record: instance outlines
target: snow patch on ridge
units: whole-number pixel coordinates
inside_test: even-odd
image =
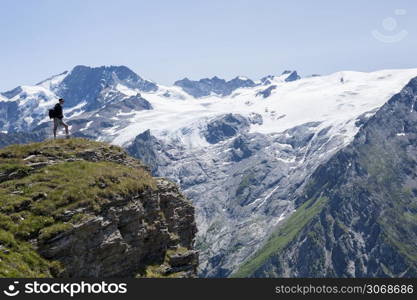
[[[51,77],[37,84],[37,86],[41,86],[47,89],[51,90],[55,90],[55,89],[64,79],[68,74],[68,72],[66,71],[62,73]]]

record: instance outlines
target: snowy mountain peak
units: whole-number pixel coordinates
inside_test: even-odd
[[[284,80],[287,82],[295,81],[300,79],[302,78],[298,75],[297,71],[292,71],[294,72],[291,72],[287,78]]]
[[[261,79],[260,81],[262,85],[269,85],[273,83],[275,84],[283,82],[290,82],[295,81],[301,79],[301,78],[296,71],[284,70],[281,75],[278,76],[274,75],[268,75],[262,78]]]
[[[118,84],[122,84],[130,88],[148,92],[155,91],[158,89],[157,85],[152,82],[145,80],[128,68],[124,66],[106,66],[90,68],[90,67],[80,65],[73,68],[71,72],[64,78],[57,88],[56,93],[61,97],[67,99],[67,106],[71,107],[75,106],[84,101],[88,103],[88,109],[95,109],[100,104],[96,101],[103,89],[110,87],[114,87]]]
[[[17,87],[11,90],[5,92],[1,94],[3,96],[8,99],[12,99],[13,98],[17,95],[22,92],[22,87],[20,86]]]
[[[250,131],[265,134],[271,134],[278,133],[303,124],[313,122],[321,122],[316,131],[329,127],[342,131],[347,143],[358,129],[357,120],[361,115],[369,114],[384,103],[390,97],[401,89],[412,77],[417,76],[417,69],[408,70],[388,70],[370,73],[352,72],[339,72],[326,76],[305,78],[290,82],[284,81],[288,74],[274,78],[272,83],[268,86],[255,86],[251,88],[242,88],[227,96],[217,95],[211,95],[197,101],[194,97],[189,96],[177,101],[156,93],[141,93],[142,97],[148,100],[153,106],[154,110],[132,113],[129,123],[125,128],[120,127],[111,131],[112,135],[108,140],[120,145],[125,145],[132,141],[137,134],[151,128],[153,134],[164,139],[178,139],[188,145],[206,145],[201,141],[202,129],[212,118],[228,113],[239,114],[246,117],[257,114],[263,121],[250,126]],[[345,83],[339,82],[343,73]],[[174,94],[174,88],[169,90]]]
[[[251,80],[245,77],[239,76],[231,80],[227,81],[216,76],[210,78],[205,78],[195,81],[185,78],[181,80],[175,82],[174,85],[182,88],[185,92],[194,97],[199,98],[208,96],[213,95],[217,95],[222,97],[230,95],[234,91],[239,88],[246,87],[254,87],[256,84]]]
[[[271,81],[276,77],[273,75],[268,75],[260,79],[261,84],[266,85],[271,84]]]
[[[64,72],[57,75],[52,76],[36,84],[37,85],[42,86],[46,88],[51,90],[55,90],[66,76],[68,73],[68,71],[64,71]]]
[[[229,81],[230,82],[242,82],[240,83],[244,84],[246,83],[249,87],[249,85],[252,86],[254,85],[254,81],[253,81],[247,77],[243,76],[238,76]],[[244,87],[243,85],[242,87]]]
[[[48,120],[47,114],[47,110],[53,106],[60,97],[65,99],[65,110],[67,117],[73,118],[85,112],[93,112],[101,108],[107,103],[121,101],[133,95],[135,96],[141,92],[154,92],[158,90],[158,86],[153,82],[145,80],[128,68],[124,66],[113,66],[91,67],[80,65],[75,67],[68,73],[67,71],[44,80],[33,86],[21,86],[1,94],[0,102],[4,103],[0,109],[0,129],[7,132],[26,131],[31,129]],[[135,104],[130,105],[128,100],[126,106],[137,107]],[[137,99],[141,99],[139,94]]]
[[[259,114],[263,120],[263,125],[252,125],[250,129],[265,133],[280,132],[292,127],[317,120],[324,121],[344,116],[349,119],[339,120],[340,124],[349,121],[353,130],[356,117],[379,106],[390,96],[397,91],[413,76],[417,74],[414,70],[388,70],[370,73],[350,72],[339,72],[326,76],[299,79],[297,71],[286,71],[280,76],[269,75],[263,78],[261,86],[248,78],[239,76],[227,81],[216,76],[195,81],[186,78],[177,82],[171,87],[159,86],[143,79],[128,68],[123,66],[98,67],[76,66],[69,72],[65,72],[47,79],[34,86],[21,86],[2,94],[1,103],[9,102],[4,119],[11,120],[20,116],[17,122],[2,122],[2,131],[15,131],[29,129],[46,120],[46,110],[60,97],[66,98],[66,113],[68,117],[78,118],[86,114],[93,114],[111,104],[112,111],[118,106],[122,115],[111,116],[114,124],[122,123],[111,130],[107,140],[115,140],[119,144],[124,144],[130,141],[139,133],[149,128],[160,129],[161,133],[176,129],[182,132],[181,128],[203,123],[205,118],[210,118],[226,113],[235,113],[247,116],[252,113]],[[16,113],[11,113],[12,105],[17,106]],[[129,111],[129,106],[133,110],[127,119]],[[339,80],[344,77],[344,84]],[[192,135],[182,138],[190,139]]]

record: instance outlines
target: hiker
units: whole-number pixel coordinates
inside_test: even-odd
[[[64,105],[65,100],[61,98],[57,101],[60,101],[55,106],[53,110],[50,110],[49,114],[52,119],[53,117],[54,125],[53,129],[54,139],[56,139],[56,136],[57,130],[59,126],[63,126],[65,129],[66,134],[66,138],[69,138],[69,131],[68,126],[63,120],[63,110],[62,106]]]
[[[340,81],[343,85],[344,83],[345,82],[343,77],[341,77]]]

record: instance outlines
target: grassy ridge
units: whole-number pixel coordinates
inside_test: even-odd
[[[260,267],[265,263],[265,261],[273,255],[281,250],[293,240],[296,236],[312,219],[315,216],[319,213],[327,201],[329,199],[322,197],[324,198],[312,199],[303,204],[294,214],[290,216],[288,220],[279,228],[277,232],[273,234],[263,247],[258,251],[243,264],[238,271],[234,273],[231,277],[241,278],[250,276]]]
[[[48,261],[38,255],[32,241],[42,242],[60,233],[73,229],[73,225],[99,212],[105,204],[112,202],[127,196],[136,194],[147,188],[156,189],[156,183],[149,173],[145,169],[131,167],[110,161],[102,161],[94,162],[82,160],[70,160],[79,152],[87,149],[99,151],[109,154],[120,154],[122,150],[117,147],[81,139],[72,139],[22,145],[16,145],[0,150],[0,277],[50,277],[60,270],[57,263]],[[66,211],[78,209],[83,207],[83,213],[74,214],[69,221],[62,221]],[[31,167],[30,163],[39,163],[48,162],[51,158],[55,159],[53,164],[46,164],[36,168]]]

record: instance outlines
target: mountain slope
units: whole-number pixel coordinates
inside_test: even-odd
[[[316,168],[349,143],[359,128],[396,92],[400,90],[417,71],[394,71],[390,70],[367,74],[353,72],[298,80],[294,82],[276,82],[280,85],[269,98],[255,97],[258,88],[238,90],[231,98],[209,98],[196,101],[184,100],[172,106],[170,102],[157,100],[156,95],[143,95],[154,105],[154,110],[137,116],[136,121],[124,129],[114,132],[116,137],[113,142],[122,145],[133,138],[133,133],[152,128],[148,134],[137,136],[133,143],[126,143],[131,154],[142,159],[151,166],[154,174],[175,180],[197,207],[197,223],[199,227],[197,246],[201,251],[200,276],[221,277],[227,276],[232,272],[259,247],[283,220],[292,214],[296,200],[302,191],[308,178]],[[349,79],[346,84],[340,84],[341,75]],[[223,112],[231,112],[232,116]]]
[[[310,178],[305,192],[298,202],[305,202],[273,235],[263,248],[238,271],[234,276],[273,277],[417,277],[417,271],[417,109],[417,78],[415,78],[398,94],[393,97],[364,125],[350,145],[340,151],[325,164],[319,167]]]
[[[357,132],[393,95],[401,90],[411,78],[417,76],[417,70],[385,70],[368,73],[346,71],[327,75],[300,79],[296,72],[287,71],[278,76],[268,76],[247,87],[234,85],[231,92],[223,87],[215,93],[195,98],[182,87],[157,85],[157,89],[144,89],[133,80],[134,76],[123,77],[124,67],[84,68],[81,73],[95,76],[76,76],[73,81],[79,84],[66,85],[71,95],[86,95],[75,99],[75,106],[64,108],[72,135],[107,142],[121,146],[150,166],[153,175],[168,178],[177,183],[196,207],[196,218],[199,229],[197,245],[201,251],[200,276],[227,277],[245,260],[254,253],[287,217],[291,216],[311,174],[336,153],[350,143]],[[8,132],[0,146],[12,141],[26,141],[39,131],[51,133],[51,122],[45,117],[47,108],[56,102],[66,77],[79,73],[73,70],[51,78],[34,87],[25,87],[6,93],[0,104],[0,130]],[[87,95],[96,95],[93,100]]]
[[[196,227],[194,220],[194,208],[179,192],[176,186],[167,180],[152,177],[140,162],[128,156],[118,147],[81,139],[73,139],[12,146],[0,150],[0,277],[132,277],[137,276],[156,277],[193,277],[196,273],[198,255],[193,246]]]

